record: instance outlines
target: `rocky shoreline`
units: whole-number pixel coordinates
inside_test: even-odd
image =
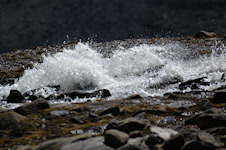
[[[142,97],[139,95],[132,95],[128,97],[119,97],[115,99],[107,100],[104,98],[110,96],[110,91],[103,89],[91,92],[82,92],[76,91],[68,93],[63,93],[59,97],[68,96],[72,98],[79,97],[84,97],[88,98],[97,96],[101,97],[95,101],[88,100],[81,103],[59,103],[57,104],[49,103],[49,99],[57,99],[57,97],[49,97],[45,98],[36,95],[32,95],[28,98],[23,94],[15,90],[11,90],[10,94],[4,100],[9,103],[24,102],[24,104],[14,109],[8,110],[0,108],[0,149],[33,150],[57,149],[61,150],[82,149],[114,149],[125,150],[129,149],[136,150],[154,149],[159,150],[192,150],[196,149],[203,150],[222,150],[226,149],[226,113],[225,109],[226,103],[226,88],[225,86],[209,91],[202,90],[198,87],[209,83],[202,78],[191,80],[179,84],[181,92],[167,93],[161,97]],[[26,67],[32,67],[32,62],[27,65],[23,64],[29,62],[31,58],[37,62],[41,61],[41,54],[43,53],[60,51],[65,45],[52,47],[41,48],[31,51],[27,50],[23,56],[14,55],[14,61],[9,57],[8,63],[21,64],[17,67],[24,67],[19,71],[12,70],[7,72],[7,65],[1,67],[6,68],[5,72],[1,71],[1,84],[7,84],[11,78],[15,78],[20,77]],[[208,45],[202,41],[207,41],[211,48],[211,39],[206,38],[202,39],[189,38],[182,38],[160,39],[137,40],[134,45],[144,42],[155,43],[178,41],[183,42],[192,47],[192,43],[201,46],[205,45],[205,52],[208,51]],[[9,56],[21,53],[25,51],[18,50],[11,53],[6,53],[0,56],[5,59]],[[190,92],[182,92],[187,87],[194,89]],[[33,57],[25,57],[32,53],[39,56]],[[225,74],[222,74],[222,82],[225,82]],[[218,39],[225,43],[225,38]],[[55,51],[50,51],[56,48]],[[28,99],[31,102],[27,103]]]

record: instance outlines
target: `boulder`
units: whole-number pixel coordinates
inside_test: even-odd
[[[206,129],[216,127],[222,127],[220,126],[224,127],[226,123],[226,114],[198,114],[200,115],[196,115],[186,120],[185,123],[187,126],[188,124],[197,125],[202,129]]]
[[[185,141],[183,135],[179,134],[178,134],[174,136],[167,141],[166,142],[163,147],[164,149],[165,150],[180,150],[183,145],[184,145]]]
[[[206,150],[206,146],[205,148],[199,141],[190,141],[186,143],[185,144],[182,149],[183,150]]]
[[[201,132],[200,131],[197,135],[198,140],[202,142],[203,144],[204,145],[209,148],[214,149],[218,147],[224,146],[216,140],[214,136],[209,133],[208,133],[204,131]]]
[[[128,139],[129,139],[129,135],[124,132],[119,131],[114,129],[109,129],[111,130],[107,130],[104,135],[105,140],[105,144],[111,147],[116,148],[117,148],[127,143]]]
[[[85,117],[83,116],[72,116],[74,117],[70,118],[70,121],[76,124],[84,124],[85,122]]]
[[[111,114],[115,116],[119,115],[120,111],[120,109],[117,105],[116,107],[112,107],[105,110],[98,114],[101,116],[108,114]]]
[[[79,150],[114,150],[114,149],[104,144],[104,137],[102,136],[97,136],[99,137],[94,137],[83,140],[80,140],[74,141],[69,144],[67,144],[60,149],[62,150],[76,150],[74,149]]]
[[[156,134],[154,133],[150,133],[152,134],[148,135],[148,137],[145,141],[145,143],[150,149],[154,148],[155,145],[158,145],[163,143],[165,141]]]
[[[197,104],[199,108],[199,109],[203,111],[214,107],[213,103],[210,101],[206,99],[204,100],[203,100]]]
[[[220,90],[215,92],[214,95],[214,99],[212,99],[212,103],[226,103],[226,89],[222,90]]]
[[[142,130],[146,128],[150,125],[150,122],[146,119],[144,119],[136,117],[131,117],[129,118],[128,118],[124,120],[120,121],[114,120],[109,123],[107,127],[107,129],[117,129],[124,132],[129,133],[136,130]]]
[[[11,90],[9,95],[6,100],[8,104],[9,103],[23,103],[21,102],[25,99],[23,95],[17,90]]]
[[[139,131],[133,131],[129,133],[129,137],[132,138],[142,137],[143,136],[141,132]]]
[[[91,135],[85,134],[81,134],[83,135],[79,135],[71,137],[67,137],[59,138],[47,141],[40,143],[36,149],[37,150],[60,150],[63,146],[68,145],[77,141],[85,140],[86,139],[91,138]]]
[[[50,107],[48,103],[45,99],[40,98],[40,99],[34,101],[30,103],[25,104],[19,107],[14,109],[14,111],[20,114],[25,115],[32,113],[34,113],[40,110],[45,109]]]
[[[57,99],[61,99],[65,97],[66,96],[72,98],[72,99],[77,98],[87,98],[96,97],[105,98],[111,96],[110,91],[106,89],[102,89],[100,90],[95,91],[91,92],[77,91],[76,91],[65,93],[63,93],[55,97]]]
[[[155,126],[151,127],[150,128],[151,133],[153,133],[157,134],[157,136],[165,141],[169,140],[170,138],[178,134],[178,132],[174,130],[167,128],[163,128]]]
[[[2,113],[6,111],[7,110],[1,107],[0,108],[0,113]]]
[[[217,34],[213,32],[209,32],[202,30],[200,30],[195,36],[195,38],[212,38],[217,36]]]
[[[13,111],[6,111],[8,112],[4,112],[0,117],[0,129],[16,129],[21,127],[27,124],[29,120],[28,118],[17,113]]]
[[[117,150],[149,150],[149,149],[145,143],[143,137],[138,137],[136,138],[130,138],[127,143],[127,144],[124,145],[118,148]]]

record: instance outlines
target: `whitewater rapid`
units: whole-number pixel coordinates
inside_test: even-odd
[[[133,94],[139,94],[142,96],[160,96],[168,92],[178,91],[178,83],[201,77],[207,77],[207,79],[211,84],[202,88],[206,90],[210,90],[226,84],[225,82],[221,82],[221,77],[224,72],[226,72],[226,52],[224,46],[219,48],[213,47],[211,54],[195,55],[196,51],[177,44],[153,45],[144,44],[130,48],[119,47],[106,56],[98,52],[98,49],[93,48],[87,43],[82,43],[80,42],[72,48],[65,48],[60,52],[50,55],[43,55],[43,63],[35,63],[33,69],[25,70],[24,75],[12,85],[0,86],[0,100],[7,96],[12,88],[18,90],[22,93],[37,89],[35,92],[36,95],[41,95],[45,97],[58,93],[48,85],[60,85],[60,92],[76,90],[91,91],[99,89],[108,89],[111,93],[113,98],[120,96],[127,96]],[[175,84],[170,84],[175,82]]]

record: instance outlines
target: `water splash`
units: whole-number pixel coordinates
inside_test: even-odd
[[[113,96],[113,97],[124,96],[137,93],[143,96],[152,96],[161,95],[167,92],[178,91],[178,82],[180,82],[200,77],[207,76],[212,85],[203,88],[208,89],[212,89],[226,83],[224,82],[219,82],[222,74],[226,71],[226,56],[224,47],[220,49],[221,53],[220,54],[218,49],[214,46],[211,55],[206,55],[193,57],[194,51],[178,44],[154,45],[149,45],[145,44],[127,49],[123,47],[117,50],[111,50],[115,52],[107,57],[104,57],[87,44],[79,43],[72,48],[64,48],[63,51],[52,55],[44,56],[43,62],[34,64],[34,68],[26,70],[23,75],[14,85],[0,86],[0,97],[1,99],[9,94],[10,89],[16,89],[24,93],[32,90],[37,89],[36,93],[45,96],[57,93],[52,88],[46,87],[49,85],[60,85],[61,91],[80,90],[84,90],[86,91],[100,89],[109,89]]]

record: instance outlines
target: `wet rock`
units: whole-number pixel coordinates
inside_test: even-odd
[[[107,114],[111,114],[115,116],[119,115],[120,111],[119,107],[117,106],[115,107],[109,108],[105,110],[98,115],[102,116]]]
[[[0,108],[0,113],[2,113],[6,111],[7,110],[1,107]]]
[[[145,144],[151,149],[153,149],[155,145],[158,145],[163,143],[165,141],[163,139],[159,137],[156,133],[151,133],[145,141]]]
[[[199,141],[190,141],[186,143],[185,144],[182,149],[183,150],[206,150],[206,146],[205,148]]]
[[[4,86],[8,84],[10,85],[14,84],[15,80],[14,78],[2,78],[4,79],[0,79],[0,84]]]
[[[224,89],[225,90],[220,90],[215,92],[214,95],[214,99],[211,101],[214,103],[226,103],[226,90]]]
[[[201,102],[197,104],[201,111],[202,110],[203,111],[214,107],[213,103],[211,101],[207,100],[202,100]]]
[[[226,114],[207,114],[209,113],[205,114],[206,113],[202,114],[196,115],[186,120],[185,123],[187,126],[188,124],[197,125],[202,129],[206,129],[216,127],[225,126],[226,122]]]
[[[130,138],[127,143],[127,144],[124,145],[118,148],[117,150],[149,150],[149,149],[145,143],[143,137],[139,137],[137,138]]]
[[[25,99],[23,95],[17,90],[11,90],[9,95],[6,100],[8,104],[9,103],[23,103],[21,102]]]
[[[203,144],[204,145],[209,148],[214,149],[219,146],[220,148],[221,144],[219,143],[218,143],[214,137],[215,136],[213,136],[210,134],[206,132],[202,131],[203,132],[199,132],[197,135],[198,140],[202,142]]]
[[[75,116],[71,118],[70,117],[70,121],[76,124],[84,124],[85,122],[85,117],[79,116]]]
[[[65,116],[69,114],[69,111],[65,110],[53,110],[55,111],[51,111],[50,114],[54,116]]]
[[[33,101],[38,99],[38,96],[34,95],[30,95],[32,96],[29,96],[28,100],[29,100]]]
[[[200,30],[195,36],[195,38],[212,38],[217,36],[217,34],[213,32],[209,32],[202,30]]]
[[[226,79],[226,73],[223,73],[221,79],[221,80],[223,83]]]
[[[226,135],[226,127],[218,127],[216,128],[212,128],[204,130],[212,134],[217,135]]]
[[[105,98],[111,96],[110,91],[106,89],[100,89],[102,90],[98,90],[93,92],[91,92],[75,91],[67,93],[63,93],[59,95],[56,97],[54,98],[59,99],[61,99],[65,97],[66,96],[67,96],[73,99],[76,98],[87,98],[96,97]]]
[[[104,144],[104,137],[102,136],[98,136],[100,137],[95,137],[89,138],[85,140],[79,140],[78,142],[78,140],[74,142],[73,140],[73,142],[62,147],[61,150],[75,150],[73,149],[80,150],[95,150],[93,149],[98,150],[112,150],[114,149]]]
[[[48,103],[45,99],[40,98],[40,99],[34,101],[30,103],[25,104],[20,107],[14,109],[14,111],[20,114],[25,115],[32,113],[34,113],[40,110],[45,109],[50,107]]]
[[[164,145],[164,150],[180,150],[181,148],[184,144],[185,143],[183,135],[179,134],[175,136],[174,136],[167,141],[166,142]]]
[[[38,150],[60,150],[63,146],[68,145],[77,141],[83,140],[87,139],[91,137],[91,135],[85,134],[81,134],[83,135],[72,136],[74,137],[69,137],[59,138],[47,141],[39,144],[37,148],[35,149]]]
[[[201,85],[204,86],[208,86],[210,84],[207,80],[207,78],[203,77],[199,78],[193,80],[189,80],[180,84],[179,87],[180,90],[184,90],[188,88],[195,89],[199,89]]]
[[[143,136],[141,132],[139,131],[133,131],[129,133],[129,137],[132,138],[142,137]]]
[[[150,125],[150,122],[146,119],[144,119],[136,117],[132,117],[128,118],[124,120],[120,121],[116,121],[110,122],[108,126],[107,125],[107,129],[117,129],[124,132],[129,133],[136,130],[142,130],[146,128]]]
[[[142,97],[138,94],[134,94],[136,95],[132,95],[125,98],[125,100],[137,99],[141,99]]]
[[[105,144],[111,147],[112,147],[116,148],[121,146],[127,143],[128,139],[129,139],[129,135],[124,132],[119,131],[114,129],[109,129],[111,130],[107,130],[104,135],[105,140]]]
[[[8,112],[4,112],[0,117],[0,129],[16,129],[21,127],[27,124],[29,120],[28,118],[17,113],[13,111],[6,111]]]
[[[162,127],[152,126],[154,127],[150,127],[150,131],[153,133],[158,134],[156,135],[165,141],[169,140],[170,138],[178,134],[178,132],[174,130],[167,128],[160,128]]]
[[[99,117],[99,115],[94,113],[89,113],[89,117],[91,118],[95,118]]]

